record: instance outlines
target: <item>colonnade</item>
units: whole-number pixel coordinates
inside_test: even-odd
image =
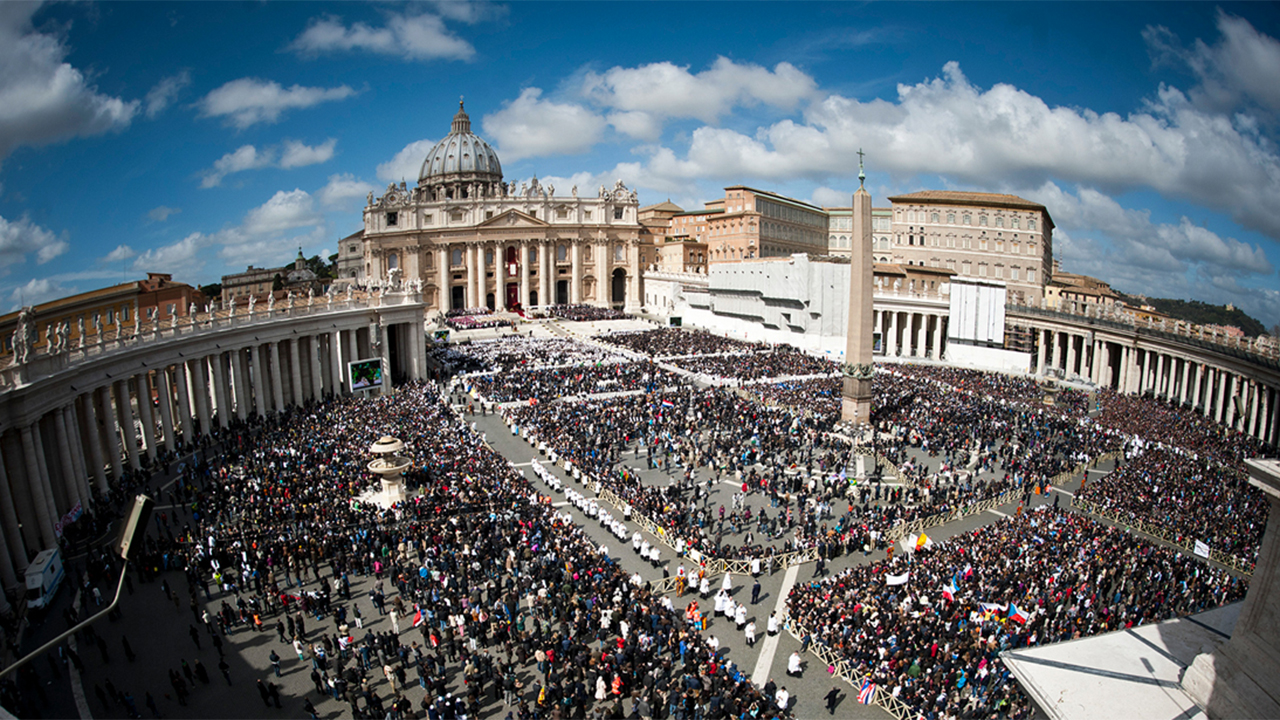
[[[1205,358],[1127,339],[1113,339],[1091,331],[1081,332],[1068,329],[1035,327],[1037,351],[1036,370],[1041,375],[1054,368],[1066,379],[1077,378],[1127,394],[1145,394],[1194,409],[1213,421],[1271,444],[1280,444],[1280,388],[1257,378],[1257,372],[1227,358]]]
[[[487,307],[499,311],[512,310],[516,304],[525,308],[559,304],[588,304],[634,310],[640,308],[639,265],[639,248],[636,244],[605,238],[525,239],[470,240],[439,245],[421,252],[432,255],[435,276],[426,268],[409,268],[410,273],[419,271],[424,283],[435,288],[437,293],[432,305],[441,310]]]
[[[874,329],[880,334],[883,354],[890,357],[908,357],[942,359],[945,348],[947,314],[883,308],[874,310]]]
[[[391,319],[378,312],[316,313],[297,321],[287,317],[205,330],[193,325],[187,335],[175,335],[170,341],[127,348],[88,359],[63,371],[6,392],[0,404],[4,424],[0,432],[0,580],[7,589],[21,587],[28,560],[44,548],[57,546],[64,525],[109,493],[113,482],[169,453],[192,447],[200,437],[254,416],[266,416],[330,396],[353,393],[346,364],[354,360],[380,359],[383,369],[382,392],[389,392],[394,376],[410,380],[426,378],[425,339],[421,303],[398,307]]]

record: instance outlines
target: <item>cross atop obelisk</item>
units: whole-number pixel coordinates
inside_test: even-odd
[[[859,424],[870,421],[872,390],[874,330],[872,298],[874,269],[872,253],[872,219],[871,196],[865,188],[864,154],[861,148],[858,152],[860,185],[852,198],[853,241],[851,245],[849,300],[847,319],[847,334],[842,395],[842,419]]]

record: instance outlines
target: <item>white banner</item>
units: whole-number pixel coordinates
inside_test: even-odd
[[[886,584],[891,586],[896,585],[902,585],[907,583],[909,578],[909,572],[898,575],[894,575],[886,574],[885,578]]]
[[[1194,555],[1208,559],[1210,556],[1210,547],[1202,541],[1196,540],[1194,543]]]

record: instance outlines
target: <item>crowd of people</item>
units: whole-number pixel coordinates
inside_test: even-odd
[[[653,330],[609,332],[596,337],[601,341],[654,357],[673,357],[677,356],[753,352],[765,349],[766,345],[727,338],[699,330],[685,330],[673,328],[662,328]]]
[[[515,335],[485,340],[475,341],[459,347],[458,351],[475,360],[477,364],[485,370],[505,371],[565,365],[579,365],[623,362],[624,356],[606,349],[567,338]]]
[[[1251,565],[1255,562],[1268,517],[1269,504],[1262,491],[1249,485],[1246,475],[1233,467],[1202,459],[1188,457],[1185,453],[1160,447],[1148,447],[1135,443],[1129,449],[1127,462],[1105,477],[1082,488],[1077,497],[1130,521],[1140,521],[1169,533],[1176,542],[1203,541],[1210,549],[1221,551]]]
[[[550,306],[549,311],[553,317],[576,322],[590,322],[625,319],[629,316],[625,313],[615,309],[582,304],[559,304]]]
[[[910,559],[902,555],[887,561],[852,568],[827,581],[798,585],[788,598],[788,612],[813,638],[848,660],[857,672],[925,718],[999,717],[1031,718],[1036,708],[1000,661],[1002,651],[1079,638],[1210,609],[1243,598],[1248,583],[1169,549],[1080,515],[1043,506],[916,552]]]
[[[466,382],[490,402],[534,401],[545,402],[566,397],[653,389],[677,385],[682,382],[680,378],[650,362],[599,362],[593,365],[577,365],[532,369],[468,376]]]
[[[756,383],[743,387],[746,391],[767,404],[782,405],[798,409],[810,411],[827,418],[833,423],[839,419],[842,403],[843,377],[821,377],[798,380],[769,383]]]
[[[799,377],[839,372],[838,366],[832,361],[817,357],[786,345],[782,345],[756,352],[720,355],[687,356],[671,360],[671,364],[684,370],[717,378],[730,378],[746,381],[758,380],[768,378]]]
[[[458,331],[505,327],[515,327],[515,322],[508,318],[487,313],[483,315],[464,315],[447,317],[445,322],[448,327]]]
[[[578,527],[539,498],[535,488],[448,409],[433,386],[413,385],[385,398],[330,401],[299,412],[228,445],[226,452],[189,471],[180,485],[192,517],[149,548],[173,565],[186,564],[193,601],[202,586],[223,609],[210,621],[218,632],[234,633],[272,627],[312,668],[317,691],[347,704],[342,713],[355,717],[406,717],[407,711],[436,709],[446,717],[476,714],[498,704],[518,718],[650,715],[657,708],[673,716],[772,717],[784,712],[686,624],[683,616],[617,567]],[[368,442],[395,427],[413,464],[405,480],[421,494],[389,511],[358,499],[375,480],[365,469]],[[360,631],[360,613],[391,617],[392,632]],[[357,577],[375,583],[367,602],[349,591]]]

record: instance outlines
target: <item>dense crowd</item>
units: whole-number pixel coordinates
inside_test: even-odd
[[[446,318],[445,323],[451,328],[458,331],[502,327],[515,327],[515,322],[507,318],[489,314],[483,315],[460,315]]]
[[[615,352],[567,338],[551,337],[536,337],[518,335],[478,341],[455,346],[455,351],[474,359],[483,369],[507,371],[517,369],[527,369],[545,366],[574,365],[623,362],[625,358]]]
[[[1147,397],[1122,395],[1110,390],[1103,390],[1098,394],[1101,411],[1095,420],[1100,424],[1151,443],[1180,448],[1198,457],[1204,457],[1243,471],[1244,458],[1261,456],[1267,452],[1264,445],[1254,437],[1226,428],[1192,409],[1183,408]]]
[[[1204,459],[1193,459],[1182,453],[1162,448],[1131,448],[1129,461],[1105,477],[1082,488],[1076,499],[1087,501],[1130,521],[1139,521],[1171,533],[1174,540],[1185,544],[1197,540],[1249,564],[1256,562],[1259,545],[1267,523],[1269,504],[1261,491],[1249,485],[1245,474],[1231,467]]]
[[[684,617],[618,569],[580,529],[539,499],[523,477],[447,410],[433,387],[411,386],[391,398],[327,402],[238,443],[225,456],[189,474],[190,508],[200,517],[172,540],[186,554],[193,586],[210,583],[227,590],[221,612],[209,620],[226,633],[264,623],[292,641],[300,656],[313,660],[316,687],[349,704],[344,713],[354,717],[402,717],[411,706],[410,689],[422,691],[416,707],[433,707],[445,717],[476,714],[499,703],[520,718],[629,716],[633,712],[708,717],[772,716],[782,711],[685,624]],[[373,479],[363,468],[367,444],[389,429],[403,437],[413,468],[406,480],[422,494],[389,512],[353,500]],[[371,576],[377,584],[363,610],[403,619],[397,632],[358,631],[362,598],[350,596],[350,581],[357,576]],[[333,616],[334,628],[310,627],[313,619]],[[391,690],[371,680],[385,675]],[[424,619],[415,630],[412,619],[420,611]],[[200,481],[205,471],[218,481]]]
[[[767,404],[782,405],[802,410],[808,410],[826,418],[830,418],[832,423],[839,419],[841,410],[843,381],[843,377],[822,377],[772,383],[758,383],[745,386],[745,390]]]
[[[597,336],[601,341],[655,357],[672,357],[676,356],[752,352],[766,349],[766,345],[727,338],[698,330],[684,330],[672,328],[662,328],[654,330],[613,332]]]
[[[694,356],[675,359],[670,362],[681,369],[714,377],[753,380],[772,378],[807,376],[838,372],[838,367],[834,362],[816,357],[791,347],[783,345],[764,351],[741,354]]]
[[[849,660],[856,672],[929,719],[1000,716],[1016,718],[1031,717],[1036,709],[1004,666],[999,654],[1010,649],[1079,638],[1206,610],[1244,597],[1247,582],[1123,531],[1079,515],[1044,507],[979,529],[903,558],[853,568],[829,580],[795,587],[788,599],[788,612],[813,638]]]
[[[626,319],[628,315],[621,311],[609,308],[580,304],[567,304],[563,305],[554,305],[549,308],[550,314],[555,317],[576,322],[589,322]]]
[[[903,364],[895,367],[895,371],[903,375],[932,380],[979,396],[1027,405],[1043,405],[1047,387],[1033,378],[969,369],[930,364]],[[1089,398],[1088,394],[1070,387],[1055,385],[1056,392],[1052,392],[1054,408],[1059,412],[1078,417],[1086,415],[1089,410]]]
[[[683,380],[648,361],[642,362],[600,362],[594,365],[572,366],[511,371],[494,374],[469,376],[466,381],[488,401],[499,402],[534,400],[545,402],[571,396],[646,390],[677,385]]]

